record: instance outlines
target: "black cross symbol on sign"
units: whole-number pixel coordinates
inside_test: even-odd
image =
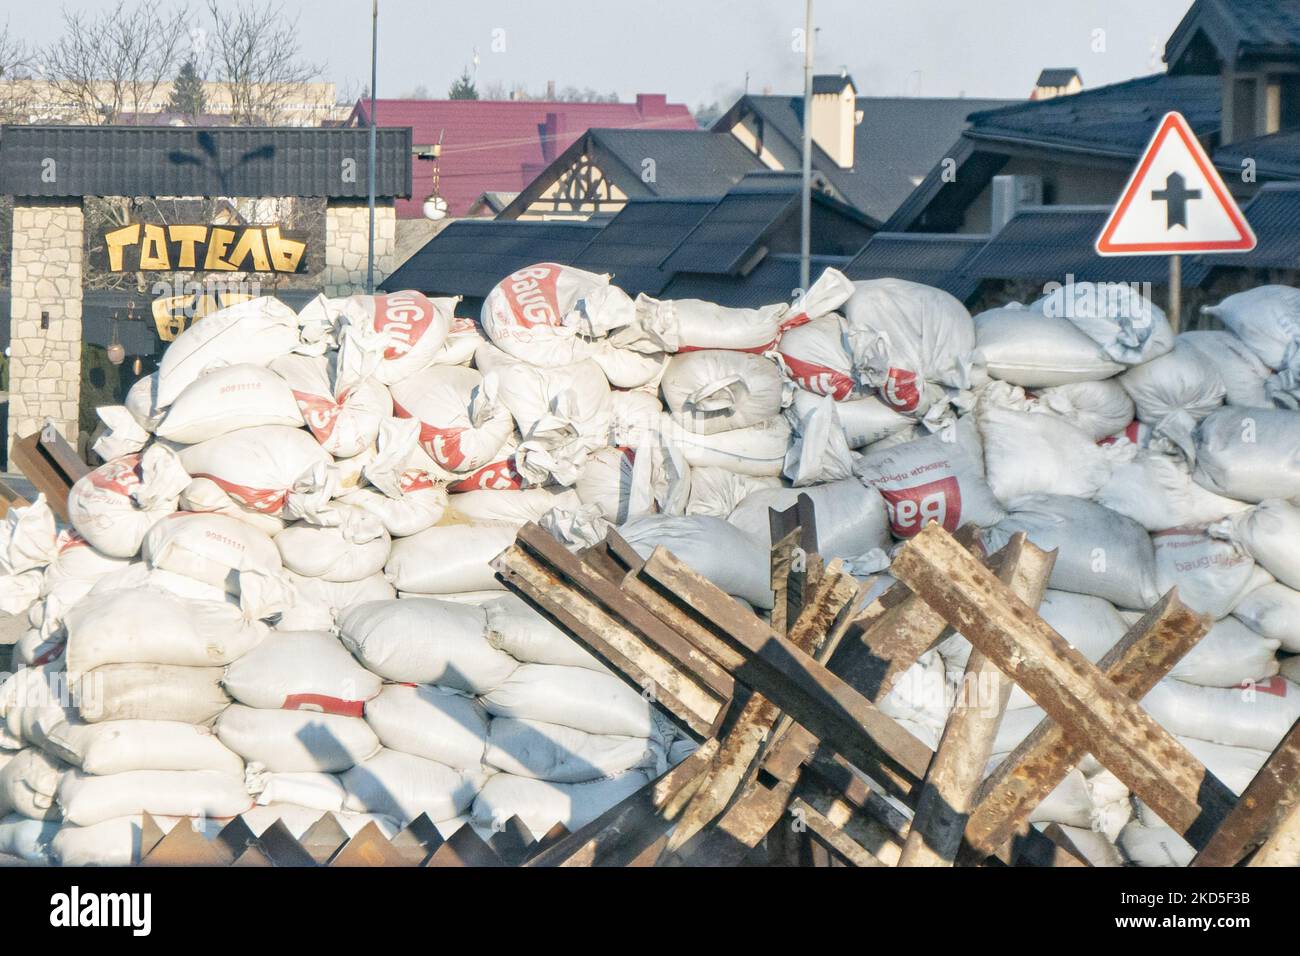
[[[1203,192],[1199,189],[1187,190],[1183,176],[1177,172],[1173,172],[1167,178],[1164,190],[1151,192],[1152,200],[1167,202],[1167,230],[1177,225],[1187,228],[1187,201],[1201,198]]]

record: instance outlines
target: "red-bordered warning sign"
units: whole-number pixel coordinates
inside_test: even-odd
[[[1163,118],[1095,244],[1096,252],[1102,256],[1244,252],[1254,249],[1257,238],[1182,114],[1170,111]]]

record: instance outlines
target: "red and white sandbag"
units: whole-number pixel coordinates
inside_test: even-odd
[[[291,354],[273,362],[270,368],[286,382],[308,428],[323,448],[335,457],[346,458],[360,454],[374,443],[382,420],[392,414],[392,398],[386,387],[372,375],[373,369],[360,368],[360,350],[349,331],[342,349],[325,355],[315,356]]]
[[[381,692],[382,678],[360,667],[334,634],[323,631],[297,631],[275,630],[254,649],[228,665],[222,684],[235,700],[252,708],[301,710],[361,717],[367,702]]]
[[[419,439],[421,448],[442,468],[455,473],[471,472],[493,462],[513,433],[514,425],[509,410],[485,389],[483,376],[475,370],[459,366],[435,366],[417,373],[391,387],[396,417],[416,419],[420,424]]]
[[[911,538],[926,524],[935,520],[950,532],[969,522],[985,528],[995,524],[1006,514],[985,480],[980,440],[973,421],[964,418],[954,425],[927,437],[866,454],[855,463],[854,472],[865,485],[878,491],[884,500],[893,534],[900,538]]]
[[[182,463],[174,452],[162,445],[152,445],[139,455],[130,455],[105,463],[79,479],[69,492],[68,507],[69,520],[78,533],[99,551],[113,557],[129,557],[136,554],[146,533],[155,523],[176,510],[178,496],[190,480]]]
[[[777,365],[768,358],[746,353],[721,350],[701,350],[675,356],[670,362],[661,382],[661,390],[673,419],[690,431],[700,434],[710,434],[753,425],[777,415],[781,411],[784,385]]]
[[[1250,591],[1237,603],[1232,613],[1234,617],[1244,622],[1253,630],[1264,637],[1278,640],[1282,649],[1292,653],[1300,653],[1300,592],[1274,580]]]
[[[1300,495],[1300,412],[1278,409],[1240,408],[1217,409],[1199,423],[1196,432],[1194,481],[1216,493],[1242,501],[1257,502],[1273,498],[1294,498]]]
[[[414,535],[393,541],[384,572],[389,581],[398,591],[434,595],[479,590],[505,590],[488,563],[513,543],[519,525],[511,522],[436,525]]]
[[[661,546],[727,593],[741,598],[756,607],[770,608],[773,602],[766,548],[761,539],[720,518],[702,515],[679,516],[659,514],[641,516],[619,527],[618,532],[643,558]]]
[[[263,365],[242,363],[208,370],[185,388],[172,403],[155,432],[158,437],[182,444],[195,444],[236,430],[263,425],[302,426],[303,416],[292,392],[282,377]]]
[[[788,330],[780,339],[777,354],[788,377],[800,388],[815,395],[829,395],[837,401],[847,401],[858,388],[843,317],[835,313],[830,313]]]
[[[158,381],[154,403],[160,410],[172,404],[184,389],[209,369],[244,363],[266,366],[277,357],[287,354],[300,346],[298,317],[290,307],[273,297],[260,297],[226,307],[195,322],[177,336],[164,353],[158,369]]]
[[[329,468],[333,460],[309,433],[301,429],[270,425],[238,430],[183,449],[180,454],[181,462],[192,477],[210,479],[242,507],[267,514],[300,517],[316,514],[323,508],[332,490]]]
[[[372,486],[363,486],[339,497],[339,502],[362,510],[378,518],[390,536],[399,537],[413,535],[434,525],[442,518],[448,503],[447,486],[424,470],[408,468],[397,477],[400,496],[394,497]]]
[[[854,283],[855,291],[844,305],[847,334],[855,368],[866,383],[877,389],[883,401],[896,411],[920,417],[944,397],[939,385],[960,389],[970,387],[975,334],[970,314],[958,300],[941,289],[897,279],[879,279]]]
[[[984,534],[984,545],[990,553],[1004,546],[1015,532],[1022,531],[1041,549],[1059,551],[1048,583],[1051,588],[1101,597],[1121,609],[1146,609],[1157,601],[1161,593],[1157,586],[1154,552],[1149,534],[1136,522],[1094,502],[1069,496],[1034,494],[1013,501],[1006,516]]]
[[[1046,315],[1036,303],[1029,306],[1010,305],[985,311],[974,318],[975,335],[978,359],[991,377],[1027,388],[1051,387],[1070,383],[1101,380],[1123,371],[1125,366],[1107,356],[1096,342],[1064,317]]]
[[[286,521],[278,515],[256,511],[242,506],[215,482],[208,478],[193,478],[178,497],[178,505],[181,510],[187,512],[218,514],[236,519],[267,535],[273,536],[283,529]]]
[[[430,366],[438,357],[449,332],[455,306],[459,298],[429,298],[418,292],[406,290],[369,296],[357,295],[348,298],[340,306],[346,329],[355,330],[360,348],[380,357],[372,372],[380,383],[391,386]]]
[[[609,283],[609,277],[554,263],[540,263],[517,271],[499,282],[484,299],[481,315],[482,330],[496,346],[518,359],[543,368],[566,365],[591,357],[600,339],[634,323],[638,309],[624,291]]]
[[[378,739],[363,718],[323,712],[282,709],[259,709],[236,703],[229,706],[217,719],[213,729],[223,743],[250,764],[256,764],[273,773],[306,772],[338,773],[346,770],[376,753],[380,747]]]
[[[425,758],[459,770],[479,770],[483,763],[489,720],[487,712],[479,702],[453,690],[427,685],[390,684],[366,704],[365,717],[385,748]]]
[[[338,626],[343,643],[366,668],[389,680],[408,683],[435,684],[474,694],[485,693],[509,677],[519,663],[487,641],[486,614],[478,607],[425,598],[368,602],[350,607],[340,614]]]

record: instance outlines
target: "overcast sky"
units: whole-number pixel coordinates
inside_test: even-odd
[[[661,92],[690,106],[731,98],[743,88],[748,72],[751,92],[801,90],[801,54],[793,50],[792,34],[803,22],[803,0],[380,0],[378,95],[405,95],[422,86],[439,98],[478,48],[479,87],[495,82],[540,91],[546,83],[615,92],[625,99],[638,92]],[[815,0],[818,72],[834,72],[846,66],[863,94],[1023,98],[1041,67],[1077,67],[1089,88],[1160,70],[1159,51],[1191,0]],[[359,91],[369,77],[370,0],[282,0],[286,12],[298,17],[305,50],[343,90]],[[31,0],[0,0],[11,30],[33,44],[48,42],[58,31],[57,3],[40,4],[41,19],[33,18]],[[106,0],[67,0],[68,9],[106,7]]]

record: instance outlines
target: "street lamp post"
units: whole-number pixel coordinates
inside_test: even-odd
[[[800,267],[799,278],[801,295],[806,295],[810,283],[811,175],[812,129],[813,47],[814,42],[813,21],[813,0],[805,0],[804,58],[804,91],[803,114],[801,205]]]
[[[377,28],[378,0],[372,0],[372,52],[370,98],[370,119],[367,168],[368,174],[368,211],[369,215],[367,271],[367,294],[374,294],[375,226],[376,161],[377,150],[376,108],[377,56]]]

